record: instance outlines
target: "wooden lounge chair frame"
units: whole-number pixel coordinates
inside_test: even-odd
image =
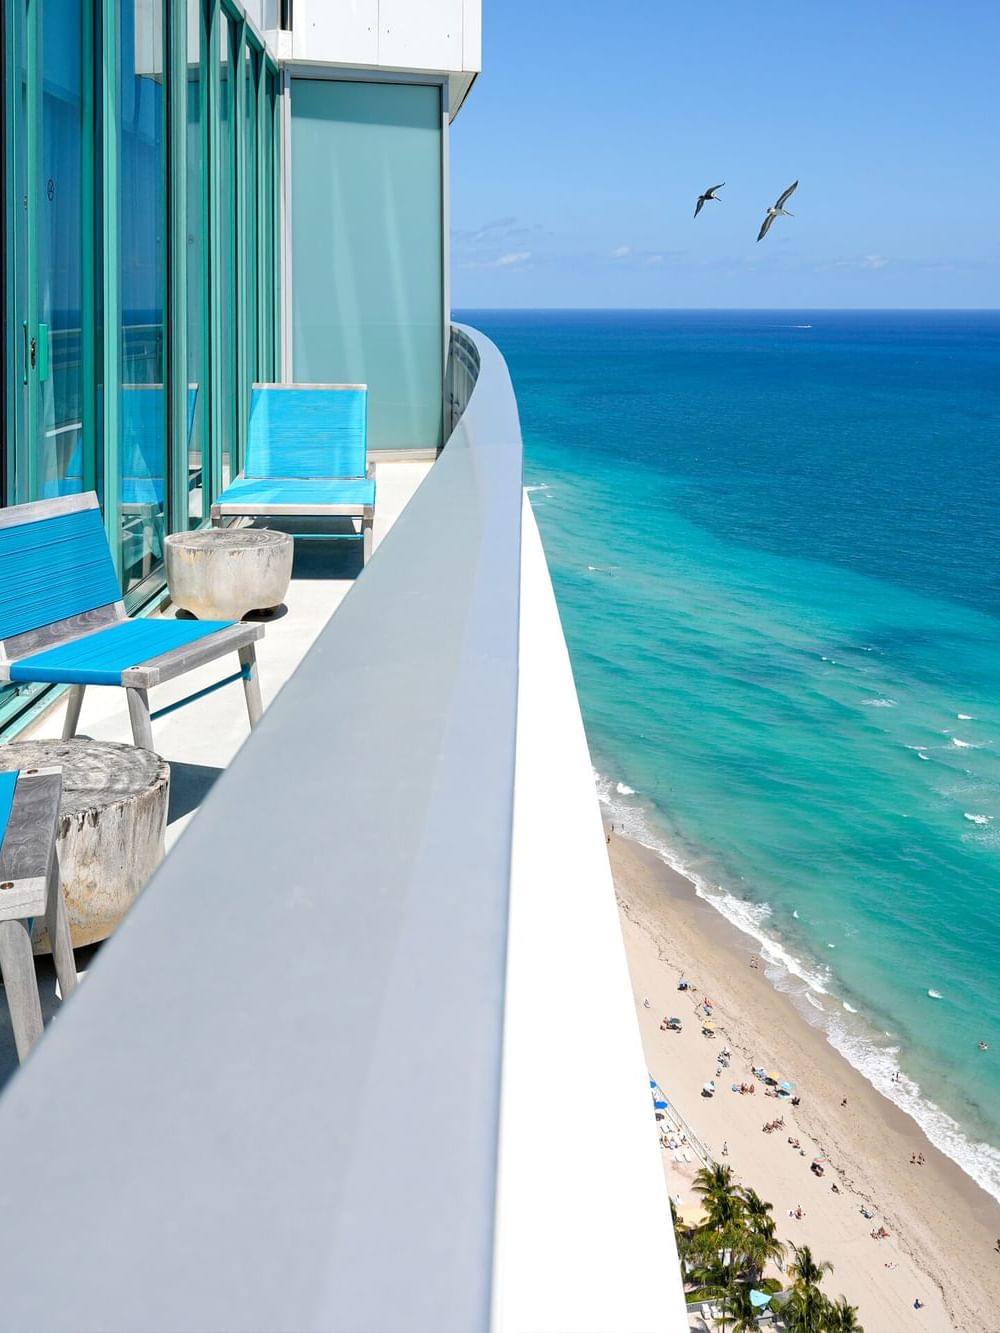
[[[322,490],[338,483],[374,481],[374,465],[367,461],[367,386],[362,384],[315,383],[255,383],[251,403],[251,432],[257,394],[276,394],[288,391],[325,393],[339,392],[365,395],[365,415],[359,446],[364,470],[347,475],[340,473],[305,475],[299,470],[295,475],[278,473],[269,468],[264,471],[248,471],[255,466],[255,447],[252,438],[248,444],[246,466],[211,505],[211,521],[217,527],[227,517],[346,517],[360,519],[364,563],[371,556],[375,502],[373,486],[371,503],[354,502],[328,503],[320,498]],[[289,483],[301,493],[314,482],[317,498],[262,499],[240,498],[230,493],[243,483],[256,480],[264,484],[270,482],[280,492],[283,483]]]
[[[22,1062],[44,1029],[31,940],[31,919],[44,917],[63,1000],[76,988],[77,976],[67,913],[60,877],[56,848],[63,777],[58,767],[18,771],[9,817],[4,827],[0,827],[0,962],[18,1057]]]
[[[171,631],[164,630],[162,638],[187,635],[189,640],[121,669],[117,679],[77,679],[83,672],[76,670],[57,680],[58,669],[49,668],[41,675],[30,658],[79,643],[85,652],[86,641],[113,627],[136,623],[126,612],[104,534],[100,531],[106,567],[96,538],[100,520],[97,496],[92,491],[0,509],[0,540],[5,530],[98,510],[90,525],[97,591],[90,595],[85,587],[79,590],[73,615],[24,628],[0,640],[0,683],[33,680],[72,685],[63,734],[65,740],[75,735],[87,683],[116,684],[125,688],[135,745],[153,750],[152,721],[223,686],[242,679],[251,729],[260,719],[262,707],[254,644],[263,637],[264,625],[238,622],[142,621],[151,640],[159,634],[151,625],[173,626]],[[233,652],[239,654],[240,671],[154,713],[150,712],[148,690]],[[7,576],[0,558],[0,582]],[[115,601],[109,598],[112,587],[119,592]],[[0,590],[0,617],[4,600]],[[45,553],[40,541],[39,560]]]

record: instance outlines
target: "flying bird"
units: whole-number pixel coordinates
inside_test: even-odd
[[[705,203],[709,201],[719,201],[716,191],[724,187],[724,182],[711,187],[698,197],[694,217],[697,217]]]
[[[799,182],[797,180],[784,191],[773,206],[769,208],[761,226],[757,239],[758,242],[764,238],[777,216],[794,216],[783,207],[797,187]]]

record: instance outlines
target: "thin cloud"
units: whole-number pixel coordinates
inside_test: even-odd
[[[622,245],[613,249],[610,253],[612,258],[623,258],[632,254],[632,248],[627,245]]]

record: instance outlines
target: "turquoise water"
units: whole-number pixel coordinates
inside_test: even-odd
[[[872,1081],[918,1118],[934,1139],[1000,1198],[1000,315],[991,313],[473,312],[463,316],[498,341],[517,388],[527,451],[527,476],[556,586],[602,796],[612,817],[691,873],[705,896],[760,938],[771,977]]]

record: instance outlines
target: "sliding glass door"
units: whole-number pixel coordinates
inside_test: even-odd
[[[278,263],[277,66],[237,0],[2,0],[4,339],[0,504],[51,499],[94,488],[101,502],[106,529],[129,605],[140,605],[157,590],[167,531],[204,522],[212,499],[239,469],[251,380],[276,375]]]
[[[16,481],[21,499],[47,498],[79,491],[94,484],[92,461],[85,446],[94,435],[84,391],[84,149],[83,16],[81,0],[28,0],[26,11],[26,66],[23,92],[27,139],[25,206],[26,266],[22,327],[26,443]]]

